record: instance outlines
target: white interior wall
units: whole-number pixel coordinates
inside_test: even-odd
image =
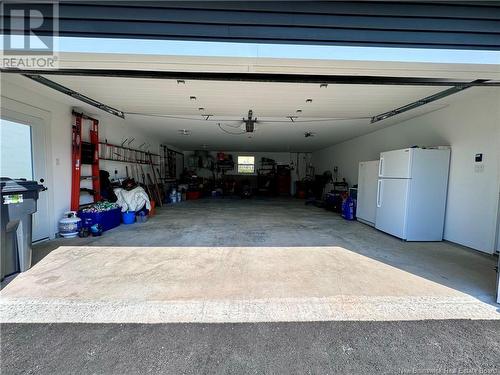
[[[448,107],[401,123],[324,149],[313,153],[313,163],[316,168],[316,173],[321,173],[325,170],[333,171],[334,165],[339,167],[339,177],[345,177],[350,185],[357,183],[359,161],[378,159],[380,152],[417,145],[423,146],[450,145],[452,148],[444,239],[488,253],[494,252],[500,180],[500,89],[490,88],[472,88],[454,96]],[[474,155],[483,152],[484,170],[480,172],[475,171]]]
[[[49,218],[52,223],[51,237],[57,232],[57,224],[63,213],[69,210],[70,202],[71,178],[71,139],[72,109],[74,105],[84,108],[81,103],[76,101],[72,104],[68,104],[62,94],[55,94],[48,96],[41,95],[21,86],[17,85],[2,77],[1,86],[1,107],[22,114],[38,118],[43,122],[46,133],[46,149],[47,177],[44,184],[49,189],[45,192],[49,195]],[[147,137],[136,128],[115,117],[93,108],[91,115],[100,120],[99,136],[101,141],[105,139],[113,143],[121,143],[121,140],[130,137],[137,138],[133,145],[139,145],[143,142],[149,142],[151,151],[159,152],[159,142],[153,137]],[[101,161],[100,168],[108,170],[113,177],[116,168],[120,175],[125,175],[125,167],[124,163]],[[55,98],[63,98],[60,102]]]

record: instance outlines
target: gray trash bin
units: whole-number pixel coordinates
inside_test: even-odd
[[[39,192],[46,189],[35,181],[19,180],[15,180],[8,178],[0,178],[1,202],[1,219],[0,224],[1,244],[0,249],[1,281],[6,276],[19,272],[24,272],[30,268],[32,252],[31,246],[32,238],[32,214],[36,212]]]

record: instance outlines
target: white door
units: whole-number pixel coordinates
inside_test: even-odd
[[[497,303],[499,303],[500,305],[500,258],[499,256],[498,263],[497,268],[498,266],[497,273]]]
[[[16,118],[3,116],[5,117],[0,119],[0,148],[1,150],[0,177],[23,178],[28,180],[45,181],[46,175],[45,152],[45,139],[42,125],[35,120],[30,121],[24,118],[22,122]],[[37,204],[37,212],[33,215],[32,238],[33,242],[42,240],[48,238],[50,233],[48,202],[48,194],[41,191]]]
[[[497,243],[496,244],[496,251],[500,253],[500,192],[499,194],[498,208],[497,219],[497,232],[496,239]],[[499,272],[500,274],[500,269]]]
[[[499,205],[498,212],[497,217],[498,215],[497,224],[498,228],[497,229],[497,244],[496,249],[499,253],[500,251],[500,196],[499,199]],[[500,305],[500,256],[499,256],[497,268],[497,303],[499,303]]]
[[[412,149],[405,149],[401,150],[397,150],[380,153],[379,177],[388,178],[411,178],[411,161]]]
[[[409,179],[378,179],[377,202],[377,207],[375,227],[380,230],[403,239],[405,238],[405,226],[407,205],[406,204],[408,196]]]
[[[377,190],[378,174],[379,160],[374,161],[359,162],[358,184],[357,207],[357,218],[369,224],[374,225],[376,217],[377,203],[376,205],[377,197]]]

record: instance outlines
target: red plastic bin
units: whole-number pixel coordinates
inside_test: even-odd
[[[186,194],[186,199],[189,200],[193,200],[200,199],[201,195],[201,192],[199,191],[188,191]]]

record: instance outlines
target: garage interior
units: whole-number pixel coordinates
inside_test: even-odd
[[[3,320],[21,322],[213,322],[459,319],[497,319],[496,290],[498,179],[498,130],[500,89],[481,85],[423,102],[455,86],[441,82],[478,82],[486,76],[498,79],[498,66],[482,65],[385,63],[355,63],[349,72],[343,62],[321,62],[332,71],[342,69],[344,73],[378,72],[371,82],[294,82],[288,76],[268,78],[215,77],[203,72],[173,73],[177,77],[110,76],[98,72],[33,75],[2,73],[2,109],[14,121],[20,112],[50,122],[46,137],[48,168],[47,191],[39,194],[46,200],[50,221],[46,240],[33,245],[33,268],[3,282]],[[340,204],[331,198],[356,194],[360,161],[378,160],[381,152],[411,147],[450,146],[451,155],[443,242],[406,242],[359,221],[343,219]],[[147,220],[111,229],[96,237],[59,238],[60,220],[70,208],[72,184],[71,127],[82,112],[82,141],[89,140],[85,125],[99,119],[99,169],[107,171],[114,187],[121,187],[128,177],[142,186],[149,200],[160,200]],[[254,65],[243,59],[224,59],[238,70],[274,69],[316,72],[327,69],[317,61],[285,61],[267,60]],[[92,203],[92,180],[82,178],[79,206]],[[66,94],[61,86],[113,109],[111,114]],[[121,147],[142,151],[143,165],[120,152]],[[68,64],[87,64],[93,57],[69,53]],[[191,58],[193,64],[215,67],[218,59]],[[389,84],[382,79],[407,75],[410,68],[413,78],[407,85],[393,78]],[[89,166],[82,165],[81,176],[93,174]],[[389,113],[417,101],[415,108]],[[163,57],[163,63],[178,64],[173,57]],[[141,69],[153,65],[143,56]],[[375,116],[387,113],[391,115],[374,122]],[[148,162],[147,153],[152,154],[154,169]],[[113,56],[99,56],[101,63]]]
[[[2,56],[0,74],[1,279],[0,320],[1,373],[104,373],[108,374],[191,373],[497,373],[500,368],[500,260],[500,7],[496,2],[342,1],[321,2],[205,1],[91,2],[62,0],[58,2],[1,3]],[[23,61],[3,52],[31,52],[33,40],[57,69],[16,68],[8,64]],[[32,29],[32,10],[41,27]]]

